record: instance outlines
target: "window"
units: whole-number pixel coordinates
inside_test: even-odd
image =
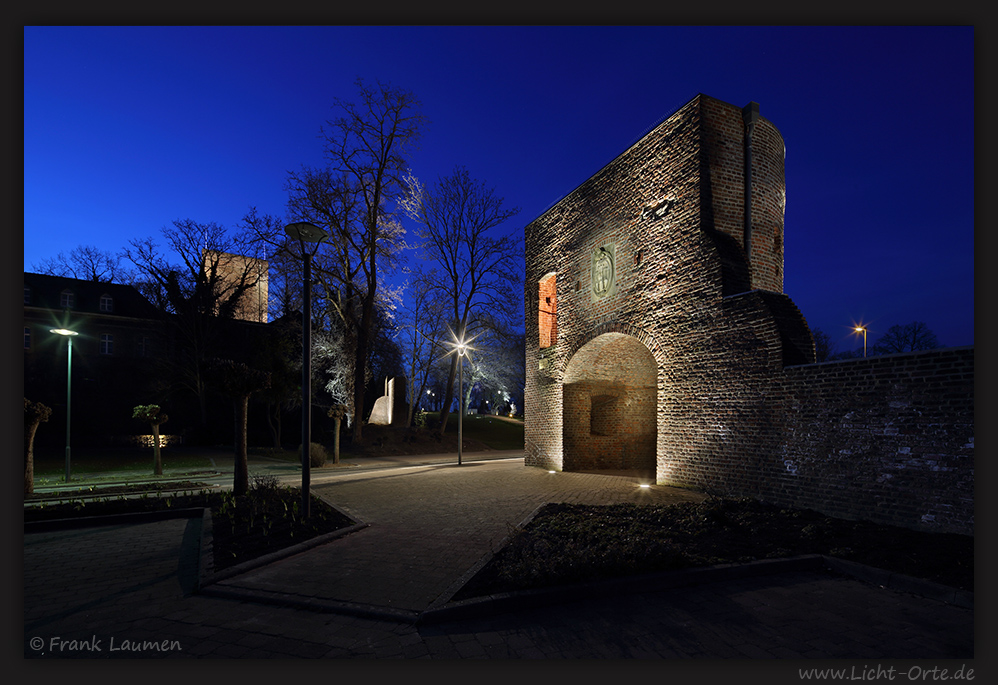
[[[31,345],[31,331],[29,327],[24,327],[24,349],[30,349]]]
[[[73,308],[75,305],[75,295],[70,291],[66,290],[61,292],[60,306],[63,308]]]
[[[100,354],[105,355],[113,355],[113,334],[100,334]]]
[[[24,304],[30,304],[31,298],[31,291],[30,287],[24,286]]]
[[[538,312],[539,346],[543,349],[554,345],[557,338],[557,297],[556,274],[552,273],[543,277],[539,283],[539,308]]]
[[[100,297],[100,301],[99,306],[101,312],[108,312],[108,313],[113,311],[113,298],[106,294],[105,294]]]
[[[146,336],[142,336],[138,338],[137,349],[137,355],[140,357],[145,357],[149,356],[151,352],[150,343],[150,339]]]

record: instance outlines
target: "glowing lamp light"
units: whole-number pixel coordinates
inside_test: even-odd
[[[73,337],[78,335],[78,332],[69,329],[61,328],[50,329],[51,333],[65,337],[67,341],[67,388],[66,411],[66,435],[65,458],[65,480],[68,484],[71,478],[71,454],[70,439],[71,417],[71,393],[72,343]]]
[[[867,357],[867,328],[864,326],[855,326],[854,329],[855,332],[863,334],[864,346],[864,358]]]

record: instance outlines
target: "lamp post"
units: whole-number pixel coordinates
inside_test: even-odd
[[[63,328],[56,328],[49,331],[56,334],[66,337],[67,343],[67,366],[66,435],[65,460],[65,481],[69,483],[71,476],[70,455],[71,451],[70,444],[71,411],[71,384],[72,350],[72,338],[79,334],[75,331]]]
[[[285,231],[291,238],[299,241],[303,258],[303,267],[302,362],[302,451],[301,459],[302,469],[302,515],[306,518],[310,516],[310,443],[311,421],[311,344],[310,340],[311,326],[311,259],[317,249],[320,242],[329,236],[324,230],[308,222],[295,222],[285,226]],[[305,248],[305,242],[316,244],[314,248],[310,251]]]
[[[462,465],[463,441],[463,424],[464,404],[463,381],[463,358],[475,349],[469,345],[475,338],[466,341],[464,338],[464,330],[462,325],[462,335],[459,337],[451,333],[454,338],[454,343],[446,343],[454,347],[447,355],[457,352],[458,358],[459,384],[459,407],[458,430],[458,465]]]
[[[866,327],[862,326],[857,326],[853,329],[858,333],[860,332],[863,334],[864,346],[864,358],[868,357],[867,356],[867,331]]]
[[[458,352],[459,376],[459,413],[458,436],[458,465],[462,465],[463,437],[464,394],[463,391],[463,361],[466,351],[466,345],[462,339],[458,344],[457,350]]]

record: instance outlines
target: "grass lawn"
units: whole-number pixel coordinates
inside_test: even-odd
[[[72,479],[84,478],[91,480],[102,474],[124,473],[131,478],[148,476],[153,478],[154,460],[152,449],[120,448],[82,449],[71,452],[70,466]],[[219,450],[216,457],[214,451],[201,449],[196,450],[180,447],[165,447],[160,450],[164,469],[175,469],[193,472],[214,470],[212,459],[224,458],[227,465],[231,462],[231,455]],[[65,455],[35,455],[34,461],[34,476],[35,486],[55,485],[65,481]]]
[[[479,441],[491,449],[498,450],[507,450],[522,449],[524,445],[524,425],[522,419],[475,414],[477,415],[466,415],[463,420],[462,435],[464,439]],[[458,418],[456,414],[452,414],[448,420],[446,434],[456,436],[458,431]],[[437,421],[439,417],[438,413],[427,413],[428,420]]]

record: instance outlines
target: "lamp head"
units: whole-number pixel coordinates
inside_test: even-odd
[[[291,238],[305,242],[317,243],[329,237],[327,233],[322,229],[309,222],[295,222],[285,226],[285,231]]]
[[[78,335],[78,332],[67,329],[61,328],[57,328],[53,329],[50,329],[50,332],[56,334],[64,336],[74,336]]]

